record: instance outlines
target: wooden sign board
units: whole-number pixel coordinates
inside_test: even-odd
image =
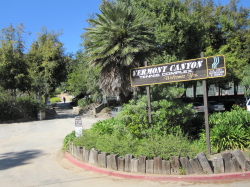
[[[221,56],[215,56],[188,60],[176,62],[143,67],[135,68],[131,69],[130,75],[131,81],[131,86],[140,86],[165,83],[178,82],[203,79],[222,77],[226,75],[226,68],[225,59],[223,55]]]

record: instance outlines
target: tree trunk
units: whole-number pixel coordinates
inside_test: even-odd
[[[197,82],[194,82],[193,87],[193,93],[194,101],[196,101],[196,96],[197,86]]]
[[[45,99],[44,97],[45,101],[45,106],[47,104],[48,94],[47,93],[44,95]]]
[[[238,91],[238,80],[234,80],[234,99],[236,100],[237,99]]]

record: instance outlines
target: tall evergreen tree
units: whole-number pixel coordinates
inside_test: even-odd
[[[30,84],[30,80],[28,74],[28,66],[24,59],[24,52],[25,48],[23,38],[22,39],[24,32],[24,26],[21,24],[15,27],[14,28],[11,24],[9,27],[5,28],[2,29],[0,37],[0,86],[1,86],[6,90],[12,90],[12,94],[16,95],[16,90],[25,91],[29,90]]]
[[[87,20],[91,25],[87,30],[86,34],[84,35],[85,39],[85,44],[84,44],[87,54],[90,58],[90,63],[93,65],[101,65],[100,78],[100,86],[106,95],[114,94],[118,95],[121,93],[127,96],[132,90],[130,86],[130,78],[129,74],[132,67],[141,66],[145,58],[147,52],[154,47],[153,45],[152,20],[144,14],[140,9],[130,4],[129,1],[123,2],[119,1],[115,2],[104,1],[100,7],[101,14],[96,14],[97,18]]]
[[[44,27],[41,32],[38,36],[37,40],[33,42],[29,51],[27,55],[27,60],[29,63],[30,67],[29,71],[32,79],[32,90],[38,95],[44,95],[46,100],[48,95],[54,92],[57,86],[59,86],[61,82],[65,81],[67,76],[66,65],[68,59],[63,50],[63,45],[58,38],[60,34],[58,33],[54,33],[53,31],[49,32]]]
[[[74,64],[72,67],[73,69],[71,73],[69,73],[68,77],[67,86],[66,88],[68,91],[76,96],[80,94],[85,95],[92,95],[94,99],[95,98],[101,98],[101,90],[100,90],[98,85],[99,77],[100,66],[90,67],[88,63],[88,57],[85,53],[79,52],[75,55],[76,59],[74,59]]]

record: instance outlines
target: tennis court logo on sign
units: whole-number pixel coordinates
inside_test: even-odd
[[[214,61],[212,65],[213,70],[214,69],[217,68],[217,65],[218,67],[220,60],[218,55],[217,57],[213,57]]]

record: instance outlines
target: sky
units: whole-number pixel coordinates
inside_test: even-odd
[[[27,49],[31,45],[32,41],[36,40],[37,33],[40,32],[42,27],[46,27],[48,31],[63,32],[59,39],[64,44],[65,52],[74,53],[78,51],[82,42],[80,36],[86,31],[83,29],[88,27],[88,23],[85,21],[94,13],[99,13],[99,6],[103,0],[0,0],[0,29],[8,27],[11,23],[14,26],[24,23],[25,29],[24,29],[27,33],[31,33],[31,35],[24,35],[24,39],[26,42]],[[246,7],[250,7],[250,0],[241,0],[239,4]],[[231,0],[214,0],[215,4],[220,3],[223,5],[227,4]]]

